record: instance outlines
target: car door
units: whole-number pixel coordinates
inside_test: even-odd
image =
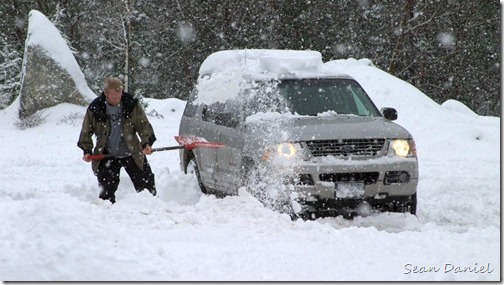
[[[215,123],[218,129],[219,138],[219,142],[223,143],[224,147],[217,149],[216,183],[222,191],[232,195],[238,193],[238,187],[241,179],[240,170],[245,140],[241,123],[240,118],[236,112],[237,108],[228,102],[223,107],[222,111],[216,117]]]
[[[200,147],[193,150],[197,160],[201,177],[206,187],[220,191],[222,187],[218,186],[222,183],[217,183],[222,179],[219,179],[218,166],[219,165],[218,158],[218,154],[219,148],[212,148]],[[223,108],[222,103],[217,102],[209,105],[205,104],[201,105],[200,120],[198,124],[197,136],[202,138],[209,142],[220,142],[221,127],[216,122]]]
[[[195,88],[190,95],[183,113],[179,129],[179,135],[184,136],[193,136],[205,139],[208,141],[214,141],[219,137],[213,131],[213,124],[211,120],[204,116],[208,107],[204,104],[196,102],[197,94],[197,89]],[[193,151],[198,167],[202,181],[206,188],[215,189],[214,166],[216,164],[217,156],[215,150],[208,148],[196,148]],[[181,160],[181,169],[184,170],[188,161],[183,161],[185,157],[185,150],[181,150],[180,156]]]

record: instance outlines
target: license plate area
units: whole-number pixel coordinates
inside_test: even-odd
[[[360,182],[353,181],[349,182],[339,182],[335,183],[335,197],[338,198],[342,199],[355,198],[363,198],[365,193],[364,186],[364,182]]]

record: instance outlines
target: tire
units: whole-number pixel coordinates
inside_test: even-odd
[[[208,192],[202,181],[200,174],[199,169],[197,165],[196,161],[194,157],[192,157],[189,162],[187,168],[187,173],[190,174],[196,175],[199,187],[202,193],[207,194],[208,194]]]
[[[417,205],[417,195],[416,193],[411,196],[410,202],[400,205],[399,205],[395,208],[394,212],[407,213],[409,213],[413,215],[416,215]]]
[[[417,193],[416,193],[411,196],[411,202],[409,211],[412,215],[416,215],[417,207]]]

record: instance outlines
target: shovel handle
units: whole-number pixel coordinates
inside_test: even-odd
[[[126,153],[124,154],[94,154],[89,156],[88,158],[91,160],[100,160],[105,158],[118,157],[123,157],[131,155],[132,154]]]
[[[168,147],[154,148],[153,147],[152,152],[160,151],[171,150],[186,148],[185,147],[185,146],[172,146]]]
[[[219,148],[225,145],[222,143],[202,141],[203,139],[195,137],[190,137],[176,136],[175,138],[180,145],[176,146],[163,147],[159,148],[153,148],[151,152],[162,151],[180,149],[192,150],[196,148]],[[88,157],[91,160],[100,160],[106,158],[126,156],[131,155],[129,152],[125,154],[93,154]]]
[[[99,160],[107,158],[115,157],[126,156],[131,155],[128,153],[124,154],[97,154],[89,155],[88,159],[89,158],[91,160]],[[179,149],[184,148],[184,146],[174,146],[172,147],[168,147],[154,148],[153,147],[152,152],[168,150]]]
[[[192,143],[187,143],[182,145],[176,146],[165,147],[157,148],[153,148],[152,150],[153,152],[158,151],[181,149],[192,150],[196,148],[219,148],[224,146],[225,145],[221,143],[201,142],[190,142]]]
[[[93,154],[95,155],[90,155],[87,157],[91,160],[100,160],[108,157],[112,157],[110,155],[104,154]]]

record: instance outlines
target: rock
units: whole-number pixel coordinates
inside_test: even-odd
[[[77,89],[71,77],[66,71],[56,64],[54,60],[48,57],[40,47],[36,46],[29,48],[26,55],[26,70],[23,79],[23,83],[21,87],[20,117],[26,117],[40,110],[65,102],[84,106],[89,103],[83,97]]]
[[[85,82],[84,76],[81,71],[69,47],[55,26],[42,14],[36,10],[32,10],[29,17],[28,34],[25,46],[25,51],[23,63],[23,70],[21,82],[20,99],[20,107],[19,114],[20,118],[25,118],[40,110],[57,105],[61,103],[70,103],[78,105],[86,106],[95,96]]]

